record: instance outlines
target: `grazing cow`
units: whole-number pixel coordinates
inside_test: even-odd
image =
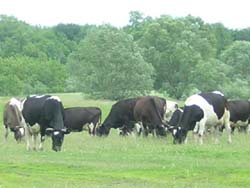
[[[159,136],[166,136],[165,127],[163,121],[162,121],[164,117],[166,109],[166,100],[162,98],[157,97],[145,96],[147,97],[142,97],[137,101],[135,106],[134,109],[134,115],[136,122],[140,122],[142,124],[143,128],[143,132],[145,136],[147,136],[149,132],[154,133],[154,131],[156,131],[156,135]]]
[[[31,135],[28,133],[33,132],[36,122],[40,126],[38,130],[41,135],[41,141],[39,149],[42,149],[42,145],[45,139],[45,134],[52,136],[52,149],[55,151],[60,151],[64,139],[64,135],[69,133],[64,126],[64,109],[61,101],[58,96],[44,95],[39,96],[30,96],[26,98],[23,102],[23,106],[22,113],[24,118],[27,125],[26,127],[27,137],[26,142],[27,140],[27,149],[30,150],[30,146],[29,139]]]
[[[101,126],[97,128],[97,135],[99,136],[106,135],[106,137],[109,133],[111,128],[115,128],[115,129],[119,128],[123,128],[125,125],[129,130],[133,128],[135,121],[133,112],[135,104],[138,99],[139,98],[129,98],[131,99],[127,99],[116,102],[112,107],[107,117],[104,121]]]
[[[64,110],[64,114],[65,116],[64,123],[65,127],[69,129],[71,131],[79,132],[82,131],[84,126],[88,124],[89,135],[90,134],[95,135],[96,126],[101,122],[101,109],[96,107],[73,107],[69,108],[65,108]]]
[[[182,143],[186,138],[187,134],[189,130],[194,130],[195,126],[198,126],[198,133],[200,140],[200,144],[203,143],[202,139],[205,129],[211,127],[215,127],[218,133],[218,127],[221,125],[225,125],[228,133],[228,142],[231,142],[231,131],[229,119],[230,119],[230,114],[227,105],[227,100],[221,92],[215,91],[214,92],[202,93],[190,96],[185,102],[184,111],[178,126],[171,130],[173,134],[174,139],[174,143]]]
[[[237,127],[245,127],[247,130],[247,128],[250,124],[250,101],[248,100],[236,100],[232,101],[228,101],[228,106],[230,114],[230,121],[232,130],[233,130]]]
[[[5,141],[7,141],[8,133],[9,128],[14,134],[14,138],[15,138],[17,142],[20,142],[24,136],[25,135],[24,126],[25,123],[21,112],[21,101],[15,98],[11,98],[10,101],[8,101],[4,108],[3,118],[3,122],[5,127]]]

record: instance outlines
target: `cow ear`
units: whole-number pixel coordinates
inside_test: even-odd
[[[62,129],[62,131],[64,134],[68,134],[72,131],[71,130],[67,128],[63,128],[65,129]]]
[[[51,136],[54,130],[53,128],[48,128],[45,130],[45,134],[48,136]]]

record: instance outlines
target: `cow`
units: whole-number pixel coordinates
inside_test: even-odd
[[[225,125],[228,135],[228,142],[230,143],[232,142],[231,137],[231,131],[229,119],[230,119],[230,115],[229,110],[227,104],[227,100],[222,93],[218,91],[213,92],[201,93],[190,96],[185,102],[183,114],[179,123],[176,127],[172,129],[172,133],[174,138],[174,143],[183,143],[186,138],[188,131],[194,130],[195,126],[198,126],[197,131],[201,145],[203,142],[202,137],[206,129],[211,127],[215,127],[217,131],[217,135],[219,135],[218,130],[219,126]]]
[[[136,122],[140,122],[142,124],[144,136],[147,136],[149,132],[154,134],[154,130],[157,136],[166,136],[165,126],[162,120],[163,120],[166,110],[166,100],[162,98],[158,97],[146,96],[145,97],[141,97],[136,103],[135,107],[134,108],[134,115]]]
[[[65,118],[64,119],[64,123],[65,127],[69,129],[71,131],[77,132],[81,132],[82,131],[84,126],[88,124],[88,128],[90,136],[91,135],[95,135],[95,131],[98,124],[100,124],[101,120],[101,117],[102,113],[100,108],[96,107],[73,107],[69,108],[65,108],[64,111]]]
[[[37,95],[33,96],[29,96],[23,101],[22,106],[22,113],[26,123],[26,133],[27,149],[29,150],[31,149],[30,145],[29,140],[32,135],[30,133],[36,128],[35,124],[39,124],[38,128],[35,133],[40,132],[41,136],[41,142],[39,148],[41,151],[43,148],[43,143],[45,140],[45,135],[51,135],[52,139],[52,149],[55,151],[60,151],[63,143],[64,138],[64,134],[68,134],[70,132],[64,126],[64,110],[63,105],[59,97],[55,96],[47,95]]]
[[[121,100],[112,105],[111,109],[108,115],[104,121],[101,125],[101,126],[97,128],[97,135],[100,136],[107,136],[109,133],[111,128],[116,128],[114,129],[120,128],[122,129],[125,125],[126,127],[126,129],[131,130],[134,126],[135,120],[133,112],[134,108],[135,105],[138,99],[139,98],[128,98],[130,99]]]
[[[7,141],[8,133],[9,133],[9,129],[14,133],[14,137],[17,142],[19,143],[23,139],[25,134],[24,127],[25,122],[24,121],[21,111],[21,100],[18,99],[13,97],[7,103],[4,108],[3,117],[3,121],[5,129],[5,141]]]
[[[232,134],[235,128],[239,128],[244,130],[246,131],[250,131],[246,129],[250,128],[248,127],[250,124],[250,101],[248,100],[229,100],[228,103],[228,107],[230,114],[230,121],[232,132]],[[223,125],[222,129],[222,131],[224,127]]]

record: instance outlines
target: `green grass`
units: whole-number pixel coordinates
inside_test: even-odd
[[[189,143],[185,145],[173,145],[171,135],[166,139],[128,137],[124,138],[118,136],[116,131],[112,130],[111,136],[104,138],[90,137],[87,132],[77,133],[73,133],[65,137],[63,151],[56,153],[51,150],[51,139],[47,138],[45,142],[45,151],[39,152],[27,152],[24,143],[17,145],[10,133],[7,145],[3,141],[3,131],[0,132],[0,188],[5,187],[77,187],[164,187],[188,188],[190,187],[205,188],[214,188],[249,187],[250,183],[250,135],[236,134],[233,138],[233,144],[230,145],[226,143],[226,135],[223,135],[220,144],[215,145],[210,137],[206,138],[202,146],[196,145],[191,137]],[[108,113],[113,101],[103,101],[87,100],[78,94],[62,94],[60,96],[65,106],[99,106],[103,110],[104,117]],[[2,111],[3,104],[10,98],[1,96],[0,101],[1,106],[0,111]]]

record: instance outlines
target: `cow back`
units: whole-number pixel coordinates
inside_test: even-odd
[[[44,95],[40,96],[28,96],[23,102],[23,106],[22,113],[25,120],[28,124],[32,126],[33,125],[36,123],[41,123],[41,117],[43,106],[45,102],[45,100],[51,95]]]

